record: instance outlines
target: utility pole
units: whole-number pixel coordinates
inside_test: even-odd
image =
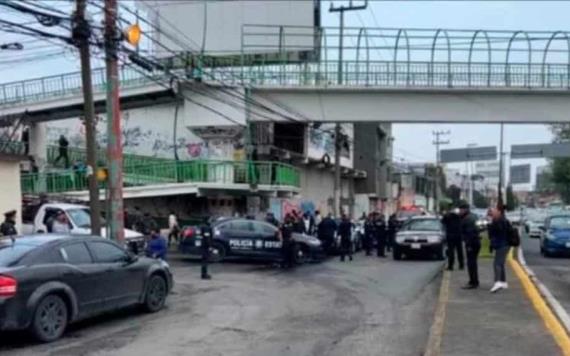
[[[121,243],[124,241],[123,183],[122,171],[123,161],[122,143],[121,141],[122,135],[120,117],[119,83],[118,72],[118,50],[119,34],[116,27],[117,17],[117,0],[105,0],[105,54],[107,85],[106,107],[107,117],[107,135],[108,141],[107,145],[108,179],[108,209],[109,227],[108,236],[112,239]]]
[[[100,235],[101,229],[101,215],[97,177],[95,171],[97,166],[96,149],[95,109],[94,108],[91,72],[90,51],[89,40],[91,33],[90,27],[85,18],[86,5],[86,0],[76,0],[76,11],[74,20],[73,37],[80,54],[82,84],[84,101],[84,123],[86,132],[87,172],[89,187],[89,191],[91,222],[91,233],[94,235]]]
[[[498,194],[497,207],[499,210],[504,211],[504,203],[502,194],[503,178],[504,155],[503,140],[504,142],[504,125],[502,122],[500,125],[500,150],[499,173]]]
[[[333,214],[339,216],[341,212],[340,196],[341,190],[341,166],[340,168],[341,130],[340,123],[335,124],[335,135],[334,139],[335,143],[335,168],[333,194],[334,205],[333,208]],[[347,6],[342,5],[336,8],[331,1],[329,12],[340,12],[339,45],[339,53],[337,79],[339,86],[343,81],[343,45],[344,23],[344,13],[347,11],[363,10],[367,8],[368,0],[365,0],[363,5],[354,6],[353,0],[350,0],[349,5]]]
[[[450,144],[450,140],[442,140],[441,137],[451,135],[449,130],[444,131],[440,130],[431,132],[434,137],[433,145],[434,143],[436,150],[436,164],[435,171],[434,194],[434,198],[435,204],[434,202],[436,213],[439,209],[439,194],[438,187],[439,189],[440,174],[441,168],[440,146]]]

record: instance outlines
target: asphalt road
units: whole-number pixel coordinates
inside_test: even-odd
[[[289,273],[264,264],[231,262],[212,266],[212,281],[199,281],[199,267],[196,262],[180,259],[171,259],[176,281],[175,294],[171,296],[165,310],[152,315],[133,310],[116,313],[74,325],[62,340],[48,345],[35,344],[23,333],[0,334],[0,352],[2,356],[25,355],[91,356],[108,355],[122,356],[149,355],[246,355],[250,356],[283,355],[411,355],[416,356],[422,354],[433,317],[439,286],[441,262],[425,261],[396,261],[358,254],[353,262],[342,264],[336,259],[319,264],[304,265]]]
[[[522,240],[522,244],[526,261],[530,268],[534,271],[538,278],[550,291],[566,310],[570,314],[570,288],[567,287],[570,285],[570,259],[563,257],[543,257],[540,253],[540,239],[533,239],[523,236]]]

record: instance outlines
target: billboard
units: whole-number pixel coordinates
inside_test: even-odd
[[[468,148],[452,149],[440,150],[441,163],[465,162],[474,161],[497,160],[497,148],[494,146],[490,146],[488,147],[476,147]]]
[[[154,39],[169,49],[186,52],[191,48],[194,53],[204,53],[209,56],[218,57],[234,57],[238,59],[244,49],[249,55],[279,52],[285,46],[288,52],[309,52],[315,50],[315,27],[320,27],[320,1],[310,0],[275,0],[269,1],[247,0],[215,1],[204,0],[188,1],[148,0],[139,2],[140,7],[145,10],[149,19],[159,31],[153,33]],[[165,52],[164,48],[155,44],[155,55],[166,57],[173,55]]]
[[[510,167],[510,180],[511,184],[527,184],[531,182],[531,164],[525,164],[523,165],[514,165]]]

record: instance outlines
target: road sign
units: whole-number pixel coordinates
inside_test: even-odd
[[[547,158],[566,157],[570,157],[570,143],[554,143],[552,144],[538,144],[516,145],[511,146],[511,158],[514,159],[537,158]]]
[[[442,163],[463,162],[472,161],[478,161],[497,160],[497,148],[494,146],[489,146],[487,147],[475,147],[469,148],[453,149],[441,150],[440,155]]]
[[[531,165],[529,164],[526,164],[522,165],[515,165],[510,167],[510,180],[511,184],[523,184],[530,183],[531,171]]]

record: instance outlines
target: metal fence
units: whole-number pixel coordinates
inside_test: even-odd
[[[123,179],[125,187],[175,183],[210,183],[222,186],[232,184],[246,184],[269,185],[273,187],[279,187],[296,188],[300,186],[300,173],[297,168],[283,163],[269,162],[235,161],[218,161],[197,160],[193,161],[172,161],[165,163],[157,163],[138,166],[125,166]],[[88,180],[84,173],[71,171],[64,172],[25,174],[21,174],[21,185],[23,194],[56,193],[88,190]],[[106,184],[101,182],[101,188],[105,188]]]
[[[374,86],[385,87],[431,87],[487,89],[492,88],[570,89],[570,31],[497,31],[442,29],[414,29],[346,27],[344,31],[344,46],[339,48],[339,27],[274,26],[270,25],[243,25],[241,39],[241,55],[228,61],[218,60],[211,54],[195,54],[183,53],[169,61],[174,67],[148,74],[141,74],[142,69],[125,66],[120,69],[121,88],[144,86],[157,81],[169,87],[175,74],[178,78],[198,73],[203,82],[243,86],[281,85],[286,86],[319,86],[338,85],[356,87]],[[80,72],[66,74],[8,83],[0,85],[0,107],[81,94]],[[101,67],[91,72],[95,92],[104,92],[106,85],[105,70]],[[342,51],[343,62],[337,61]]]

